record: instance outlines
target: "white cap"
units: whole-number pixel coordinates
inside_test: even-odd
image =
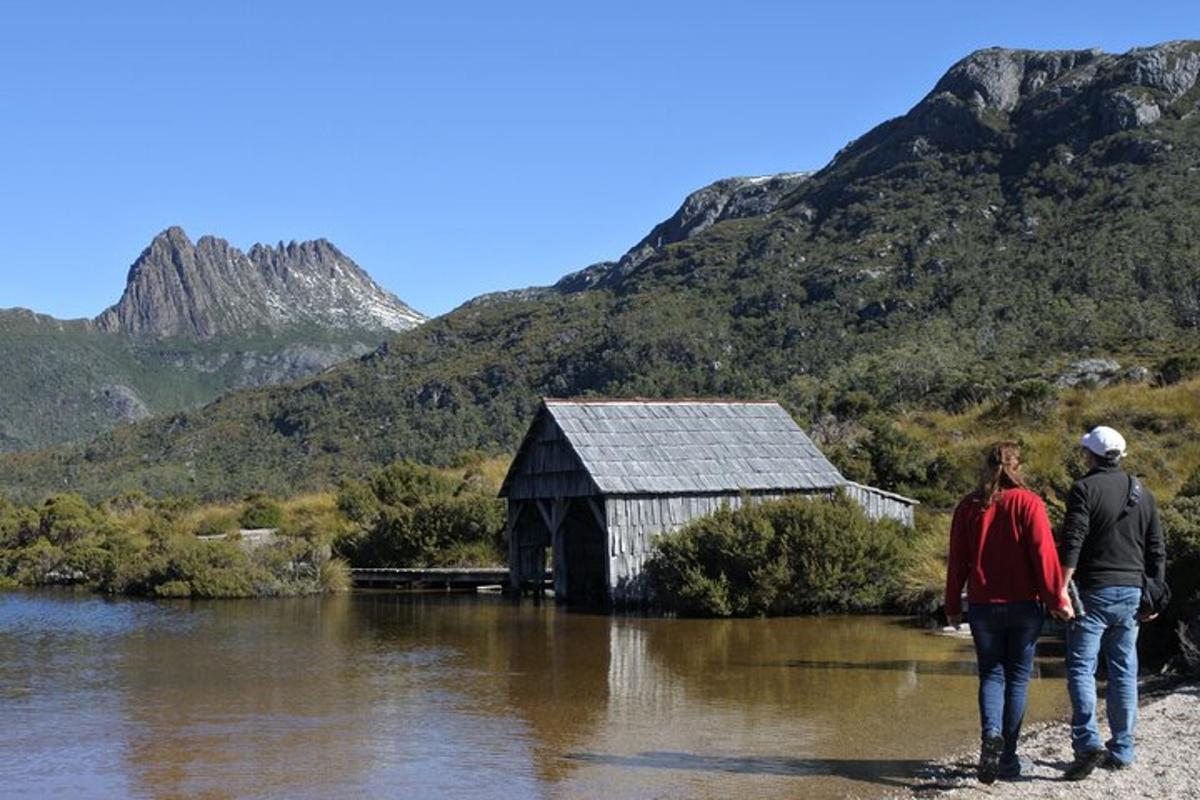
[[[1124,457],[1126,450],[1126,442],[1124,438],[1119,432],[1112,428],[1104,426],[1099,426],[1094,428],[1082,437],[1080,445],[1099,457]]]

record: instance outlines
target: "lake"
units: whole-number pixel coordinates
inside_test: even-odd
[[[576,613],[555,606],[482,595],[359,593],[315,598],[201,602],[114,600],[76,593],[47,591],[0,594],[0,784],[11,797],[282,798],[392,797],[453,798],[826,798],[877,795],[905,783],[925,760],[975,745],[978,736],[973,653],[968,639],[934,635],[902,618],[843,616],[762,620],[682,620]],[[1029,721],[1063,714],[1068,708],[1056,642],[1049,641],[1030,694]]]

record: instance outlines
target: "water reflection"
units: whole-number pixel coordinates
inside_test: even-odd
[[[871,794],[907,781],[924,760],[975,740],[974,664],[969,642],[933,636],[886,618],[697,621],[575,614],[554,607],[463,596],[368,594],[312,599],[189,603],[115,602],[61,593],[0,594],[0,711],[11,734],[0,740],[0,783],[16,795],[73,794],[89,796],[321,798],[366,796],[591,798],[714,797],[836,797]],[[1063,711],[1062,684],[1044,672],[1031,691],[1031,718]],[[912,737],[908,720],[920,720],[920,735]]]

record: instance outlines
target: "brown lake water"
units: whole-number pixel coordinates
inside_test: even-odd
[[[595,615],[487,596],[356,594],[319,598],[212,602],[109,600],[67,592],[0,593],[0,794],[6,797],[287,798],[411,797],[416,798],[866,798],[907,783],[924,761],[977,742],[974,662],[969,639],[937,636],[896,617],[837,617],[702,621]],[[1058,658],[1048,640],[1040,675],[1031,687],[1030,720],[1062,715],[1068,708]]]

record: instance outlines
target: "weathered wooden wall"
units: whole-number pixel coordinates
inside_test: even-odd
[[[598,493],[596,486],[558,426],[548,414],[541,414],[514,464],[515,473],[510,476],[507,495],[510,499],[584,497]]]
[[[647,590],[642,570],[645,561],[649,555],[654,538],[663,533],[674,531],[693,519],[713,513],[724,505],[734,509],[742,506],[743,494],[724,494],[668,496],[616,496],[604,498],[608,531],[609,583],[613,602],[618,604],[641,602],[647,600]],[[784,493],[757,493],[749,496],[753,502],[784,497]]]
[[[861,506],[871,519],[881,519],[885,518],[897,520],[910,527],[914,526],[914,506],[912,501],[906,501],[897,495],[877,489],[851,482],[843,488],[847,495]]]

